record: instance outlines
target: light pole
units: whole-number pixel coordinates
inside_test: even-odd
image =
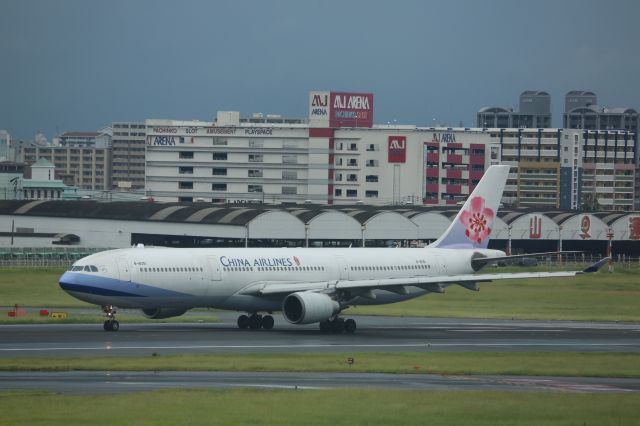
[[[561,263],[562,259],[562,225],[559,225],[558,228],[558,262]]]

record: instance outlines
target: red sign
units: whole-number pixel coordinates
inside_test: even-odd
[[[635,216],[637,217],[633,217],[629,218],[629,228],[630,234],[629,239],[632,240],[640,240],[640,216]]]
[[[406,163],[406,136],[388,136],[388,163]]]
[[[373,94],[359,93],[344,93],[330,92],[330,127],[373,127]]]
[[[578,235],[583,239],[588,239],[591,237],[589,233],[590,229],[590,220],[589,216],[584,216],[582,217],[581,222],[581,234]]]
[[[542,219],[539,217],[534,215],[530,217],[530,239],[540,239],[542,235]]]

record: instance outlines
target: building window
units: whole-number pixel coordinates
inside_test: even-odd
[[[225,168],[213,168],[212,171],[212,175],[217,176],[226,176],[227,174],[227,169]]]
[[[194,152],[190,151],[180,151],[179,154],[179,158],[182,159],[193,159],[194,157]]]
[[[297,178],[297,171],[282,171],[282,179],[285,180],[296,180]]]
[[[296,164],[298,161],[298,159],[296,155],[283,155],[282,158],[282,162],[285,164]]]
[[[227,184],[225,183],[213,183],[212,186],[212,191],[227,191]]]
[[[342,189],[335,189],[335,196],[340,197],[338,196],[342,196]]]
[[[357,159],[348,159],[348,166],[357,166],[358,164]]]
[[[228,160],[227,159],[227,153],[225,152],[214,152],[213,155],[213,160],[224,161]]]
[[[368,190],[365,192],[365,196],[368,198],[378,198],[378,191],[374,190]]]
[[[379,164],[378,160],[375,160],[371,159],[366,161],[366,167],[377,167]]]
[[[248,192],[253,193],[261,193],[263,192],[263,188],[262,185],[248,185]]]
[[[297,187],[289,187],[283,186],[282,189],[282,194],[285,195],[293,195],[297,194]]]
[[[263,177],[263,170],[255,169],[249,169],[248,172],[248,177]]]
[[[261,154],[249,154],[248,159],[249,162],[263,162],[263,155]]]
[[[179,182],[179,189],[193,189],[193,182]]]
[[[347,189],[346,192],[346,196],[349,197],[357,197],[357,190],[353,189]]]
[[[251,148],[263,148],[264,144],[264,141],[262,140],[250,139],[249,142],[248,146]]]
[[[214,137],[213,140],[213,145],[220,146],[226,146],[228,142],[227,141],[226,139],[220,138],[218,137]]]
[[[367,175],[366,178],[366,182],[378,182],[378,175]]]
[[[368,144],[366,148],[367,151],[377,151],[377,145],[375,144]]]
[[[357,175],[355,174],[348,174],[347,177],[347,181],[350,182],[357,182]]]
[[[180,202],[193,202],[193,197],[179,197],[178,200]]]
[[[179,167],[179,174],[193,174],[193,167],[189,167],[181,166],[183,167]]]
[[[357,144],[355,143],[351,143],[349,146],[349,151],[357,151],[358,147],[357,149]]]

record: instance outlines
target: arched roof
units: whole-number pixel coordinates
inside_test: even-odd
[[[494,107],[486,106],[481,108],[478,112],[481,113],[487,112],[488,113],[504,113],[508,114],[510,112],[506,109],[501,107]]]
[[[602,108],[596,105],[591,105],[587,106],[583,106],[575,108],[570,110],[567,114],[576,114],[580,115],[585,114],[599,114],[602,112]]]
[[[566,96],[596,96],[594,92],[588,91],[577,90],[573,90],[568,92],[567,92]]]
[[[521,93],[521,96],[550,96],[548,92],[544,91],[538,91],[528,90]]]
[[[246,227],[251,238],[274,238],[303,239],[306,235],[311,239],[360,239],[364,230],[366,239],[435,239],[447,228],[459,210],[459,205],[439,206],[405,205],[401,206],[382,206],[362,205],[336,206],[303,204],[299,205],[227,204],[194,203],[103,202],[91,200],[65,201],[25,200],[0,200],[0,216],[33,216],[47,218],[116,220],[145,222],[149,224],[180,223],[187,225],[214,225],[226,229]],[[543,233],[540,238],[555,238],[555,234],[562,224],[563,238],[580,238],[583,217],[588,215],[592,239],[604,239],[608,228],[615,228],[614,233],[620,236],[638,233],[629,229],[639,221],[640,212],[601,212],[585,213],[574,211],[553,210],[529,208],[519,209],[504,207],[498,213],[494,227],[493,238],[506,239],[511,226],[513,239],[530,239],[531,218],[540,219]]]

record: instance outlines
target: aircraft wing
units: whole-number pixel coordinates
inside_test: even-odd
[[[478,274],[435,276],[426,276],[406,278],[373,279],[361,280],[345,280],[310,282],[271,282],[267,281],[254,283],[241,291],[241,294],[262,296],[293,293],[303,291],[326,292],[333,292],[339,290],[356,290],[363,291],[379,289],[401,292],[405,291],[403,286],[412,286],[419,287],[432,292],[442,292],[447,285],[458,284],[466,288],[477,290],[476,283],[510,279],[544,278],[570,277],[583,273],[595,272],[607,262],[609,258],[605,258],[581,271],[532,272],[512,273]]]

